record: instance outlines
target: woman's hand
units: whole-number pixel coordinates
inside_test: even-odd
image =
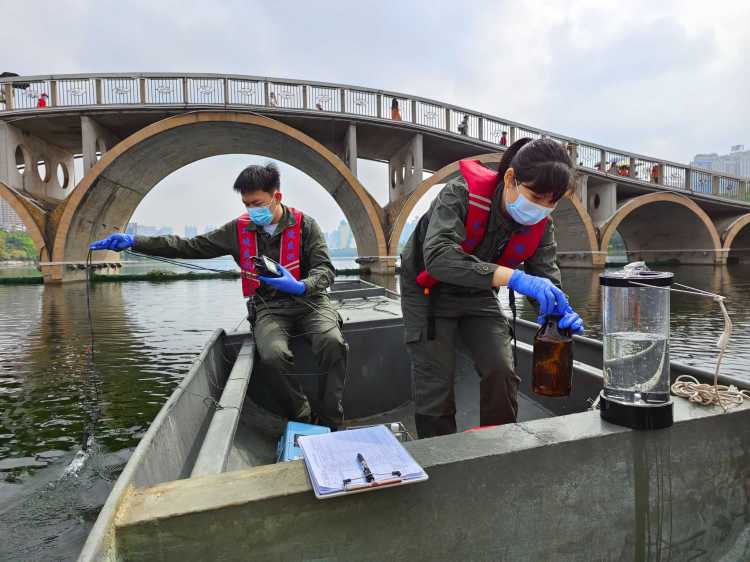
[[[540,277],[529,275],[519,270],[515,270],[510,277],[507,286],[517,292],[534,299],[539,303],[540,311],[540,315],[545,316],[552,314],[557,314],[564,315],[566,309],[571,308],[564,293],[547,278]]]

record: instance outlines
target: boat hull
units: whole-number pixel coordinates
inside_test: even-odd
[[[161,410],[121,474],[86,543],[79,560],[254,560],[511,559],[515,560],[611,558],[630,559],[659,546],[648,539],[658,531],[651,526],[669,516],[673,522],[669,545],[674,559],[682,559],[690,533],[704,533],[700,548],[728,549],[735,531],[713,539],[707,529],[749,509],[744,484],[750,462],[750,410],[745,405],[723,415],[676,400],[674,428],[657,432],[637,433],[601,422],[598,412],[586,411],[602,387],[600,342],[576,337],[573,392],[567,399],[539,397],[530,392],[531,343],[536,324],[518,321],[518,370],[522,375],[520,423],[406,444],[430,475],[429,483],[321,503],[313,498],[302,462],[270,464],[283,419],[273,415],[273,401],[254,370],[249,391],[227,472],[188,478],[213,415],[202,396],[218,400],[240,346],[251,334],[215,332],[186,377]],[[381,290],[351,285],[338,302],[350,348],[350,370],[345,392],[346,411],[356,424],[401,421],[413,429],[410,368],[398,302],[385,299]],[[459,350],[456,394],[459,426],[464,429],[478,423],[478,378],[468,357]],[[311,397],[316,396],[321,375],[309,350],[301,339],[294,343],[297,376]],[[672,377],[688,373],[708,382],[712,374],[672,362]],[[716,469],[727,476],[720,491],[702,475]],[[707,516],[682,518],[702,505],[709,505]],[[602,538],[601,521],[616,530]],[[665,478],[675,478],[676,484],[667,491]]]

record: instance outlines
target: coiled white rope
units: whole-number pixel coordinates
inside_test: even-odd
[[[681,284],[674,284],[689,290],[670,289],[673,291],[711,298],[720,305],[724,321],[724,329],[717,343],[719,350],[714,375],[713,384],[701,383],[694,377],[689,375],[680,375],[671,386],[671,392],[675,395],[688,399],[690,402],[706,406],[718,405],[726,412],[729,407],[740,405],[746,400],[750,400],[750,390],[739,390],[736,386],[719,384],[718,379],[721,363],[730,339],[732,331],[732,323],[724,303],[725,297]]]
[[[671,390],[673,394],[686,398],[691,402],[706,406],[717,404],[721,406],[724,411],[733,406],[741,405],[745,399],[750,400],[750,391],[746,390],[739,390],[735,385],[721,385],[715,380],[713,385],[702,383],[690,375],[680,375],[671,386]]]

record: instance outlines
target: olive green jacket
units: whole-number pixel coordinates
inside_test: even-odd
[[[187,239],[176,236],[136,236],[133,250],[146,254],[170,258],[195,259],[205,259],[231,255],[239,266],[240,256],[236,219],[208,233]],[[312,298],[322,295],[335,279],[335,270],[331,261],[323,233],[314,219],[304,213],[302,221],[301,234],[300,278],[306,287],[304,297]],[[259,228],[251,222],[247,229],[256,231],[258,255],[265,255],[276,261],[280,261],[280,245],[284,229],[294,224],[295,218],[284,205],[283,214],[273,235],[269,235],[263,228]],[[269,306],[285,306],[295,303],[293,297],[262,283],[256,293],[261,302],[266,301]]]
[[[467,253],[460,247],[466,236],[464,223],[468,212],[468,189],[464,179],[460,177],[448,182],[419,221],[417,227],[407,242],[401,255],[402,278],[403,282],[402,293],[411,295],[423,290],[416,285],[416,275],[424,269],[441,282],[440,291],[458,295],[485,294],[492,286],[492,276],[497,267],[495,262],[501,257],[510,239],[522,226],[504,215],[501,211],[502,189],[497,189],[493,195],[490,216],[485,236],[472,255]],[[551,217],[535,254],[524,262],[524,269],[528,274],[549,278],[556,286],[561,286],[560,271],[556,262],[556,248],[554,224]]]

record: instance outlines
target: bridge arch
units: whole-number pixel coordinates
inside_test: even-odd
[[[30,201],[13,188],[1,182],[0,183],[0,197],[8,202],[25,226],[34,243],[37,253],[41,261],[47,261],[49,258],[49,252],[46,240],[46,234],[45,229],[47,216],[45,210]]]
[[[561,200],[553,215],[555,221],[557,242],[561,261],[564,265],[589,267],[599,264],[597,260],[599,255],[596,233],[593,223],[584,206],[574,193]],[[448,181],[458,175],[459,160],[445,166],[423,181],[404,201],[392,223],[389,240],[389,255],[396,255],[398,251],[398,242],[407,220],[421,198],[434,186]],[[498,164],[503,153],[490,153],[471,157],[485,164]]]
[[[115,230],[122,230],[142,199],[160,181],[175,170],[200,159],[223,154],[254,154],[282,160],[306,173],[320,183],[336,200],[350,224],[360,255],[385,256],[387,248],[380,210],[364,187],[337,156],[313,139],[290,126],[266,117],[232,112],[214,112],[207,111],[182,114],[156,122],[131,135],[107,151],[82,180],[68,198],[58,220],[54,243],[53,261],[83,260],[90,241],[104,236]],[[62,280],[62,271],[52,274],[52,280]]]
[[[619,231],[626,245],[629,260],[673,260],[680,263],[703,264],[723,263],[722,245],[716,227],[704,210],[688,197],[676,194],[659,192],[638,196],[624,202],[606,223],[601,231],[601,250],[606,251],[615,232]]]
[[[750,213],[739,217],[730,224],[724,232],[723,239],[723,247],[724,253],[728,260],[744,262],[750,261]]]

